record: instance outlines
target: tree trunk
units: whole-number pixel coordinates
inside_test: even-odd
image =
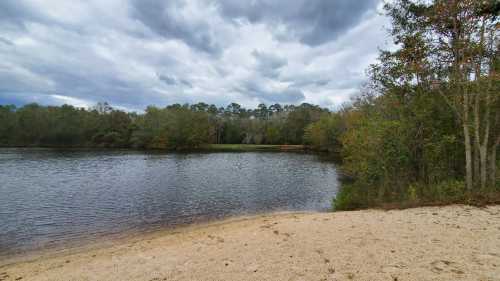
[[[500,136],[499,136],[494,144],[493,144],[491,153],[490,158],[490,183],[492,188],[494,188],[496,185],[496,176],[497,166],[496,168],[497,158],[496,158],[498,146],[500,145]]]
[[[473,185],[472,172],[472,156],[470,136],[469,129],[467,124],[464,124],[463,127],[464,132],[465,148],[466,164],[465,169],[466,167],[466,186],[468,190],[472,190]]]
[[[473,159],[473,181],[475,182],[479,182],[480,174],[480,146],[477,140],[477,137],[476,137],[473,142],[474,150],[472,154]]]
[[[476,141],[479,146],[479,153],[481,174],[480,175],[481,188],[484,189],[488,183],[488,173],[489,169],[488,164],[488,153],[490,133],[490,88],[491,84],[488,85],[487,89],[482,89],[481,84],[481,60],[484,55],[483,51],[485,48],[484,44],[485,40],[485,25],[486,19],[483,17],[480,33],[480,39],[479,46],[480,44],[479,58],[476,62],[475,79],[477,88],[477,92],[475,94],[474,116],[475,122],[475,131]],[[484,113],[481,119],[480,110],[480,107],[482,92],[485,96],[483,111]],[[483,138],[481,142],[481,127],[483,130]],[[480,118],[482,122],[481,125]]]
[[[499,133],[497,129],[492,132],[492,135],[497,138],[495,139],[497,140],[493,139],[492,143],[490,159],[490,181],[491,187],[495,187],[496,185],[497,159],[497,153],[498,147],[500,144],[500,131]],[[500,125],[500,112],[496,112],[496,114],[494,124],[494,128],[498,128]]]
[[[463,119],[463,129],[464,133],[465,151],[465,155],[466,161],[465,165],[466,171],[466,186],[469,191],[471,191],[473,187],[472,174],[472,151],[470,134],[469,127],[469,107],[468,92],[464,93],[463,112],[464,110]]]
[[[481,188],[483,189],[486,187],[487,183],[487,174],[488,170],[487,159],[487,148],[486,146],[482,146],[480,149],[481,170]]]
[[[474,120],[474,150],[473,154],[474,162],[474,169],[473,180],[476,186],[480,182],[481,166],[481,157],[480,159],[481,151],[480,131],[479,110],[479,95],[477,92],[474,96],[473,118]],[[478,79],[478,73],[476,69],[476,79]]]

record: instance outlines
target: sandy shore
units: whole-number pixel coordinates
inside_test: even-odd
[[[175,232],[158,234],[134,241],[121,241],[112,246],[47,257],[28,262],[21,262],[0,267],[0,280],[211,280],[500,280],[500,205],[481,209],[465,206],[449,206],[387,211],[373,210],[332,213],[280,214],[238,219],[181,229]]]

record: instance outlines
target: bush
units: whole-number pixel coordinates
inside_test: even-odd
[[[407,200],[412,203],[418,202],[418,195],[417,190],[418,192],[418,187],[414,185],[410,185],[407,191]]]
[[[367,197],[362,191],[358,185],[354,184],[343,184],[336,196],[332,202],[332,207],[334,211],[347,210],[352,210],[366,208],[370,206],[370,202]]]
[[[422,194],[423,200],[431,202],[437,202],[448,203],[463,202],[467,197],[467,192],[464,181],[454,180],[447,180],[439,183],[435,185],[424,187]]]
[[[431,185],[426,185],[417,183],[413,183],[401,191],[404,193],[396,193],[391,196],[399,200],[387,200],[387,198],[380,198],[375,191],[379,190],[383,187],[367,189],[367,183],[363,184],[357,182],[343,185],[334,199],[333,198],[332,207],[334,211],[339,211],[360,209],[374,207],[389,208],[387,209],[412,207],[425,205],[463,203],[467,204],[473,202],[493,202],[487,195],[498,195],[498,191],[480,192],[472,194],[468,192],[463,181],[457,180],[450,180]],[[484,198],[477,195],[484,195]]]

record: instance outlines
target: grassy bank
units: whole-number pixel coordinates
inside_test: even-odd
[[[303,151],[307,150],[307,147],[303,145],[266,145],[244,144],[208,144],[206,145],[200,146],[200,150],[215,151],[233,151],[237,152],[254,151]]]

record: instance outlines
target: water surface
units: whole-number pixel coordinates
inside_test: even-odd
[[[0,257],[50,247],[62,246],[77,241],[90,241],[104,236],[108,237],[122,233],[149,231],[178,225],[238,215],[244,215],[275,211],[296,211],[325,210],[329,208],[338,186],[337,174],[333,163],[320,160],[316,155],[293,153],[263,152],[228,153],[172,153],[168,154],[122,151],[51,150],[47,149],[0,149]]]

